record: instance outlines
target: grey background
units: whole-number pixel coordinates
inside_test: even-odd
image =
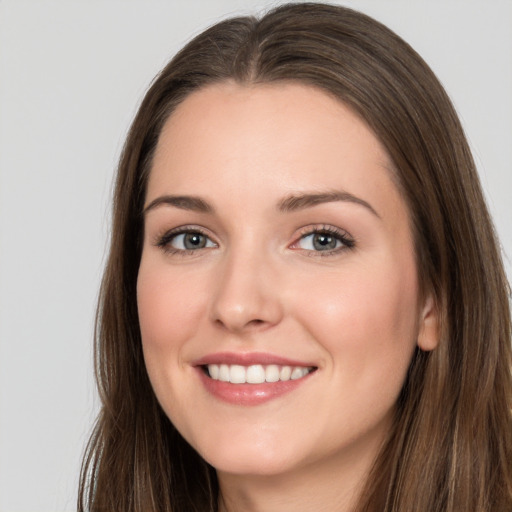
[[[246,0],[202,1],[108,0],[96,1],[0,0],[0,512],[60,512],[74,510],[80,458],[97,409],[92,373],[92,331],[96,297],[105,256],[112,176],[127,127],[149,82],[166,61],[188,38],[225,16],[237,13],[254,13],[276,3]],[[462,118],[478,164],[484,186],[507,257],[507,270],[510,277],[512,249],[512,1],[504,0],[357,0],[339,3],[357,8],[379,19],[403,36],[428,61],[445,85]]]

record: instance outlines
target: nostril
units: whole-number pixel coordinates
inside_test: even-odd
[[[231,323],[223,321],[224,320],[219,318],[214,321],[220,326],[225,327],[229,329],[238,330],[256,329],[269,323],[264,320],[260,319],[254,319],[244,323],[241,321],[239,325],[232,321]]]
[[[250,329],[248,330],[261,328],[263,327],[270,324],[264,320],[260,319],[255,319],[250,321],[245,325],[245,329]]]
[[[273,294],[267,289],[265,297],[259,289],[249,293],[229,285],[229,280],[223,284],[223,288],[213,298],[211,309],[211,320],[219,327],[225,328],[230,331],[258,330],[275,325],[281,320],[282,310],[277,294]]]

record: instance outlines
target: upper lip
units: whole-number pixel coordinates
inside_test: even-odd
[[[283,366],[315,367],[315,365],[307,362],[296,360],[281,356],[269,353],[255,352],[246,353],[224,352],[219,352],[207,355],[197,360],[193,361],[193,366],[203,366],[211,364],[233,364],[244,366],[259,365],[269,365],[273,364]]]

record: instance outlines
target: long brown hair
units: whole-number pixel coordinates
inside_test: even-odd
[[[146,94],[126,140],[117,175],[110,254],[103,279],[97,317],[96,374],[102,407],[83,461],[78,510],[137,512],[204,512],[217,510],[218,487],[215,472],[181,437],[157,403],[144,366],[136,305],[136,281],[141,252],[143,226],[141,214],[152,158],[162,126],[177,104],[192,92],[214,82],[234,80],[245,85],[293,80],[318,87],[350,107],[368,124],[386,148],[393,163],[392,174],[409,208],[415,243],[418,272],[423,292],[433,294],[441,319],[440,344],[433,352],[416,351],[396,409],[394,425],[368,479],[356,511],[403,512],[512,511],[511,330],[509,291],[492,223],[482,195],[477,173],[461,125],[445,91],[424,61],[397,35],[373,19],[344,7],[307,3],[282,5],[259,19],[251,17],[232,18],[210,28],[188,43],[157,77]]]

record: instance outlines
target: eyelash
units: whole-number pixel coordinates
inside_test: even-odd
[[[302,229],[298,238],[290,247],[300,250],[313,257],[327,257],[354,248],[355,244],[355,240],[345,231],[330,225],[314,225]],[[189,234],[197,234],[205,237],[216,246],[219,246],[206,231],[196,226],[180,226],[164,233],[158,236],[154,245],[160,248],[167,254],[182,256],[188,256],[193,255],[202,249],[210,249],[211,247],[204,247],[196,249],[177,249],[171,246],[171,242],[180,235]],[[341,246],[333,249],[324,251],[316,250],[302,249],[296,246],[308,237],[314,235],[326,235],[332,237],[341,243]]]
[[[341,243],[341,246],[330,250],[319,251],[298,248],[304,251],[311,257],[326,257],[338,254],[347,250],[353,249],[355,246],[355,241],[349,233],[333,226],[327,225],[315,225],[303,228],[297,241],[292,244],[292,247],[298,245],[300,241],[305,240],[308,236],[317,235],[326,235],[332,237]]]
[[[163,250],[167,254],[182,256],[186,256],[193,255],[199,251],[199,249],[177,249],[171,246],[171,242],[180,235],[193,234],[197,234],[203,236],[217,245],[212,239],[210,235],[207,232],[196,226],[181,226],[166,232],[162,235],[158,236],[156,240],[155,245]],[[204,248],[210,248],[209,246]]]

